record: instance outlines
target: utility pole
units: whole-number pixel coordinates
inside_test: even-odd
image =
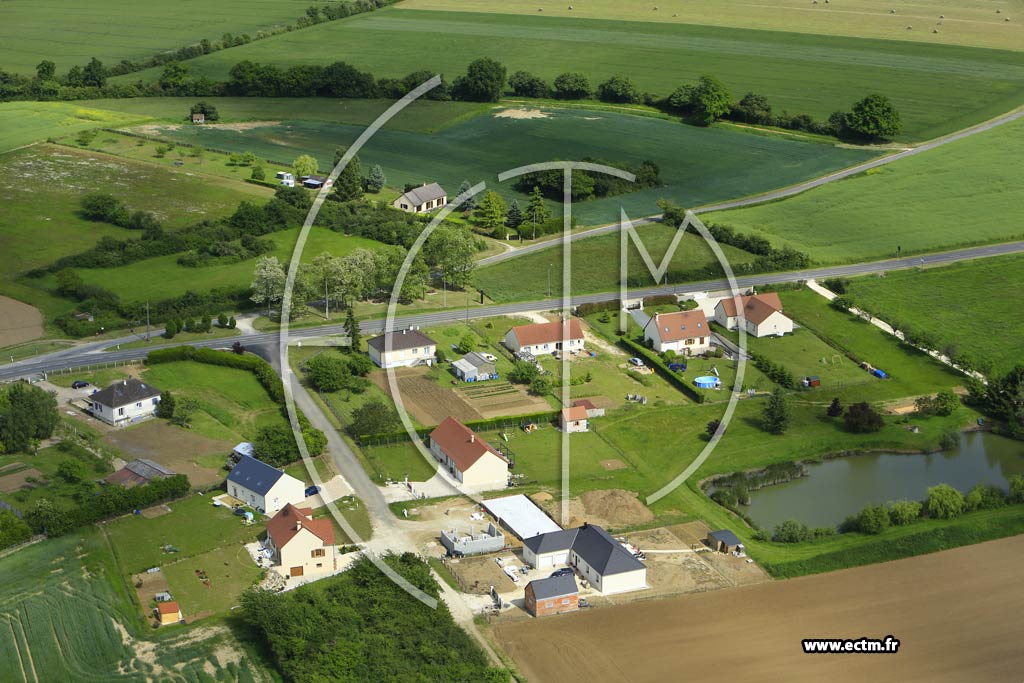
[[[551,270],[552,264],[549,264],[548,269],[548,281],[547,296],[550,297],[551,295]]]
[[[534,206],[532,211],[533,217],[533,235],[532,239],[535,240],[536,238],[536,226],[537,228],[536,219],[536,206]]]
[[[145,339],[148,343],[151,339],[150,334],[150,318],[149,307],[149,303],[147,300],[146,305],[146,335]]]

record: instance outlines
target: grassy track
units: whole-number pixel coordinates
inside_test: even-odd
[[[968,244],[1019,239],[1024,233],[1020,219],[1024,202],[1024,188],[1015,170],[1024,151],[1024,120],[1019,119],[996,128],[921,154],[778,202],[707,215],[706,220],[735,226],[738,230],[758,232],[779,245],[789,245],[806,252],[822,263],[857,262],[894,256],[898,245],[904,254],[931,251]]]
[[[1024,100],[1024,67],[1014,52],[913,43],[686,25],[530,16],[389,9],[330,23],[189,61],[194,74],[224,79],[232,65],[244,59],[287,67],[294,64],[346,60],[379,76],[398,77],[425,67],[454,77],[474,58],[487,55],[502,61],[511,71],[525,69],[550,79],[562,71],[580,70],[595,84],[616,73],[628,74],[641,89],[665,96],[683,82],[691,82],[704,73],[716,74],[738,96],[751,90],[767,95],[776,110],[810,114],[820,120],[873,91],[889,95],[903,115],[906,140],[920,140],[953,131],[1011,108]],[[141,72],[142,79],[157,79],[159,70]],[[139,73],[122,79],[135,81]]]
[[[110,65],[124,59],[138,59],[198,42],[202,39],[218,40],[227,32],[238,35],[277,25],[290,24],[304,13],[309,3],[304,0],[227,0],[213,4],[195,0],[180,0],[174,3],[156,3],[143,0],[116,2],[109,0],[73,0],[50,4],[21,0],[6,0],[0,14],[0,68],[24,74],[34,74],[36,65],[44,59],[54,60],[60,73],[73,65],[85,65],[93,56]]]
[[[168,227],[179,227],[195,222],[206,216],[220,216],[230,214],[242,200],[269,197],[269,190],[228,180],[186,175],[150,165],[64,147],[41,146],[0,156],[0,203],[4,207],[0,214],[0,292],[41,308],[47,319],[73,307],[73,302],[58,298],[49,291],[50,285],[19,277],[26,271],[50,263],[61,256],[85,250],[104,237],[122,239],[139,236],[134,231],[82,219],[78,214],[80,198],[89,192],[104,191],[117,196],[131,208],[154,211]],[[30,179],[45,178],[44,189]],[[136,288],[133,282],[125,292]]]
[[[298,119],[364,126],[370,123],[394,103],[389,100],[374,100],[318,98],[273,98],[213,97],[203,99],[217,108],[221,123]],[[418,100],[388,122],[389,129],[423,132],[431,132],[490,108],[488,104]],[[181,97],[154,97],[144,98],[85,100],[75,103],[80,106],[119,113],[136,118],[151,118],[182,123],[197,98]]]
[[[145,120],[149,116],[122,112],[116,112],[94,107],[81,102],[70,103],[50,102],[5,102],[0,105],[0,154],[42,140],[70,135],[85,129],[118,126]]]
[[[1006,372],[1020,362],[1019,345],[1014,342],[1024,337],[1024,311],[1016,302],[1014,293],[1024,288],[1024,261],[1019,256],[975,261],[920,271],[899,271],[887,274],[885,278],[867,277],[852,280],[849,290],[857,304],[888,321],[930,333],[942,348],[968,353],[978,363],[990,365],[996,373]],[[964,316],[967,308],[973,321],[985,321],[979,325],[967,323]],[[935,301],[943,301],[946,305],[936,306]]]
[[[967,45],[1020,50],[1024,43],[1024,31],[1020,22],[1004,22],[1008,12],[1016,17],[1024,7],[1018,0],[994,3],[977,0],[914,0],[899,3],[897,13],[890,12],[896,5],[887,0],[844,0],[841,5],[812,4],[804,0],[748,0],[741,4],[722,3],[711,0],[663,0],[656,6],[610,0],[587,0],[584,4],[544,6],[544,16],[695,24],[885,39],[918,41],[931,44]],[[486,0],[406,0],[401,8],[530,15],[537,14],[538,3],[525,0],[507,0],[499,4]],[[939,27],[939,33],[932,33],[932,27]],[[915,30],[907,30],[908,23]]]
[[[497,185],[493,176],[500,171],[541,160],[593,158],[636,163],[649,158],[659,165],[664,186],[601,200],[578,203],[572,211],[581,223],[594,224],[618,220],[620,205],[634,217],[657,213],[656,199],[667,196],[686,206],[756,193],[792,183],[870,158],[874,152],[744,133],[725,129],[700,129],[668,121],[609,112],[550,110],[547,118],[526,120],[484,115],[461,122],[432,135],[385,129],[376,134],[359,155],[364,167],[380,163],[393,187],[435,179],[453,194],[464,179],[482,180],[512,197],[511,183]],[[207,127],[187,126],[165,132],[170,138],[221,149],[255,152],[259,156],[289,163],[301,153],[315,154],[324,168],[332,162],[335,148],[351,143],[363,129],[356,126],[292,120],[275,126],[236,131]],[[555,216],[561,208],[551,205]],[[525,208],[525,197],[517,195]]]

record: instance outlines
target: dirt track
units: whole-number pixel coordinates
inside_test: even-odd
[[[1024,535],[930,555],[827,574],[595,610],[588,612],[498,626],[497,637],[531,683],[568,680],[650,682],[688,679],[712,674],[713,680],[731,673],[739,680],[774,681],[1021,681],[1024,662],[1024,587],[1019,569],[1024,558]],[[901,641],[899,654],[802,654],[802,638],[883,638],[890,633]]]

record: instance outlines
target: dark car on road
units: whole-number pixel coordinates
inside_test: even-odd
[[[320,493],[321,487],[314,485],[305,489],[305,497],[309,497]]]
[[[80,389],[88,387],[90,384],[89,382],[81,380],[76,380],[70,385],[74,389]]]
[[[550,577],[558,577],[562,576],[573,575],[574,571],[570,568],[566,567],[567,568],[562,568],[557,570],[550,575]]]

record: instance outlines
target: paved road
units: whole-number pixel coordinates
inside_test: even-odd
[[[945,252],[865,263],[738,277],[737,282],[741,288],[803,280],[862,275],[929,265],[941,265],[966,260],[1024,252],[1024,240],[1008,243],[961,249]],[[181,345],[175,342],[157,343],[150,347],[107,352],[102,349],[137,339],[130,337],[122,340],[107,340],[79,346],[0,367],[0,380],[24,377],[39,373],[94,364],[143,358],[151,349]],[[470,318],[475,319],[494,316],[551,310],[560,306],[560,299],[551,299],[495,305],[466,310],[453,310],[396,317],[396,328],[413,326],[424,327]],[[684,294],[728,289],[725,279],[718,279],[677,285],[668,285],[629,290],[631,298],[661,294]],[[277,332],[243,334],[237,337],[189,343],[196,347],[225,347],[237,340],[247,347],[270,346],[276,349],[279,337]],[[345,333],[343,324],[334,324],[318,327],[291,330],[289,337],[298,340]],[[572,296],[573,305],[617,299],[617,292]],[[380,333],[385,321],[378,319],[361,322],[362,332],[369,334]]]
[[[915,147],[859,164],[801,183],[762,194],[693,208],[694,213],[707,213],[756,205],[785,198],[912,156],[922,153],[994,128],[1024,116],[1024,109],[1019,109],[977,125],[962,130],[950,135],[932,140]],[[532,244],[482,259],[477,263],[482,266],[493,264],[562,244],[562,239],[552,239],[547,241]],[[570,234],[570,242],[619,231],[619,223],[613,223]],[[661,215],[632,219],[633,226],[661,221]]]

